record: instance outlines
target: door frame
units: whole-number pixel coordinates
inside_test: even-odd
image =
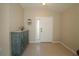
[[[42,18],[40,15],[39,17],[35,17],[35,42],[37,43],[41,43],[40,39],[40,35],[39,34],[39,39],[40,40],[36,41],[37,40],[36,36],[37,36],[36,32],[37,31],[36,28],[37,23],[36,25],[37,20],[41,20],[38,18]],[[53,33],[54,24],[53,21],[54,22],[53,17],[51,16],[47,16],[47,19],[49,17],[50,19],[51,17],[53,22],[52,23],[53,23],[52,26],[53,26],[52,29],[52,41],[48,41],[48,42],[52,42],[53,40],[54,34],[53,36],[54,31]],[[46,18],[45,16],[44,18]],[[47,41],[46,40],[46,42],[47,42]]]

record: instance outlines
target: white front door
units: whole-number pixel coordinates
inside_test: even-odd
[[[36,37],[37,37],[36,41],[43,42],[52,42],[53,40],[53,21],[52,17],[36,17],[36,22],[37,20],[36,24],[37,23],[36,27],[37,25],[36,29],[37,27],[36,32],[37,30],[36,34],[37,32]]]

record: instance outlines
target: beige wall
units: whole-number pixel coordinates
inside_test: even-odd
[[[63,12],[65,13],[62,13],[62,37],[61,35],[62,39],[61,41],[63,42],[68,46],[74,50],[75,50],[79,49],[79,5],[78,5],[76,6],[75,6]]]
[[[23,25],[24,21],[24,11],[22,7],[18,4],[10,4],[10,31],[14,31],[19,30],[18,28]]]
[[[9,15],[10,17],[9,12],[9,5],[7,4],[0,4],[0,48],[2,49],[1,53],[2,51],[1,55],[6,55],[4,56],[9,55],[10,55],[10,46],[9,33]]]
[[[22,23],[23,25],[24,19],[23,8],[18,4],[0,4],[0,47],[2,50],[2,54],[0,55],[8,56],[6,55],[11,55],[11,45],[10,32],[13,31],[17,30],[17,26],[18,28]]]
[[[29,7],[31,8],[27,7],[28,8],[24,9],[24,21],[25,19],[24,25],[25,23],[25,28],[30,30],[29,33],[30,38],[29,36],[30,41],[34,41],[35,39],[35,23],[34,25],[35,21],[35,17],[47,16],[46,17],[52,16],[54,21],[54,26],[53,24],[54,28],[53,31],[54,29],[53,33],[54,31],[53,35],[54,33],[54,40],[60,40],[60,19],[61,15],[59,13],[53,12],[52,11],[45,8],[40,7],[34,8],[36,7]],[[28,26],[27,23],[27,19],[30,19],[28,18],[32,19],[32,24]]]

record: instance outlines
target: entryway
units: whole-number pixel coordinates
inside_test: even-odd
[[[54,39],[53,38],[53,26],[54,28],[53,23],[53,17],[35,17],[35,22],[33,24],[35,25],[34,29],[35,27],[35,42],[31,43],[30,42],[23,54],[23,56],[71,56],[75,54],[73,53],[64,47],[62,44],[58,43],[52,43]]]

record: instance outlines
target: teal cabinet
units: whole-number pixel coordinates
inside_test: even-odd
[[[29,37],[28,39],[29,35],[28,31],[24,31],[22,32],[11,32],[11,50],[12,56],[18,56],[22,55],[23,52],[27,46],[29,42]]]

